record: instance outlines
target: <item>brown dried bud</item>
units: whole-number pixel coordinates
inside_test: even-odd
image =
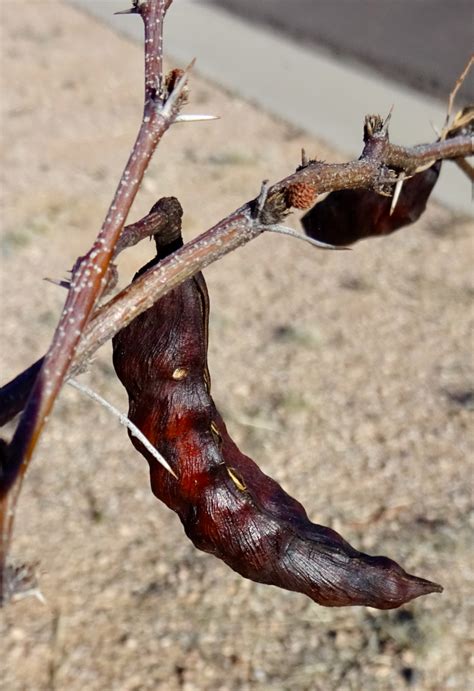
[[[165,76],[165,90],[167,97],[173,92],[182,76],[185,74],[185,70],[178,68],[174,68]],[[188,96],[189,95],[188,86],[186,85],[183,90],[180,99],[180,103],[181,105],[187,102]]]
[[[289,206],[300,209],[305,209],[314,205],[316,198],[316,191],[314,185],[307,182],[302,181],[290,184],[287,188],[286,200]]]
[[[259,218],[260,222],[265,225],[269,225],[281,223],[283,219],[288,213],[288,205],[285,192],[280,190],[275,192],[270,192],[265,203],[264,207],[261,212]]]
[[[184,73],[184,70],[178,68],[174,68],[166,75],[165,82],[166,86],[170,94],[174,89],[177,83]]]
[[[366,142],[369,138],[381,133],[384,126],[384,122],[383,118],[379,115],[373,114],[375,115],[366,115],[365,119],[364,128],[364,141]]]

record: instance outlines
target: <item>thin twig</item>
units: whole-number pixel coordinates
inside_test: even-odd
[[[385,160],[386,165],[403,171],[408,175],[412,175],[435,162],[437,160],[443,160],[469,156],[473,154],[473,139],[469,136],[457,137],[443,141],[438,141],[432,144],[419,145],[411,148],[397,146],[390,144],[388,148]]]
[[[457,80],[449,96],[448,102],[447,113],[445,123],[443,128],[443,132],[449,131],[449,124],[454,103],[458,92],[464,82],[466,77],[474,63],[474,54],[471,55],[463,71]]]
[[[68,290],[70,289],[70,282],[69,280],[61,279],[54,279],[49,277],[45,277],[43,280],[56,286],[64,288]]]
[[[119,420],[119,423],[126,427],[132,435],[136,437],[156,460],[169,472],[176,478],[178,478],[168,463],[142,432],[138,428],[127,416],[90,388],[74,379],[69,379],[67,383],[101,405]]]

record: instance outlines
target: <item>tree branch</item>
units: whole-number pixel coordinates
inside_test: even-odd
[[[207,231],[182,247],[98,309],[88,325],[79,344],[68,375],[73,376],[81,371],[97,349],[167,292],[200,270],[264,232],[273,230],[290,209],[288,192],[294,185],[304,183],[312,188],[313,196],[334,190],[364,188],[380,191],[389,189],[395,185],[401,170],[411,171],[431,160],[453,159],[458,161],[474,152],[472,136],[461,135],[448,140],[406,148],[390,144],[385,133],[373,132],[367,135],[363,154],[359,160],[341,164],[328,164],[316,161],[305,162],[297,171],[269,188],[266,194],[266,202],[255,219],[257,200],[251,200]],[[0,425],[4,424],[21,410],[39,368],[39,360],[28,369],[0,389]],[[159,231],[153,224],[159,218],[160,233],[169,225],[167,232],[172,233],[179,204],[176,199],[172,204],[168,200],[167,217],[163,200],[159,200],[145,218],[125,229],[122,243],[127,244],[126,238],[134,236],[136,240]],[[157,208],[162,209],[159,216],[153,216]],[[395,161],[398,173],[390,167]]]
[[[76,262],[67,299],[50,348],[47,353],[23,416],[20,421],[9,450],[9,462],[3,473],[2,486],[7,489],[12,485],[20,471],[24,473],[47,416],[51,410],[73,357],[82,333],[96,302],[104,287],[104,278],[113,254],[114,248],[153,152],[162,136],[172,122],[174,113],[165,118],[161,112],[164,105],[157,91],[163,75],[153,73],[153,69],[161,68],[161,55],[158,59],[150,53],[161,49],[163,20],[167,3],[163,0],[146,0],[134,4],[135,11],[142,16],[145,28],[145,101],[143,119],[136,141],[122,175],[102,228],[91,250]]]
[[[0,580],[5,573],[6,556],[10,543],[14,512],[22,480],[39,437],[68,371],[84,329],[107,282],[107,271],[114,252],[114,248],[154,150],[164,133],[173,122],[179,109],[181,95],[185,84],[181,79],[174,90],[167,92],[162,87],[162,34],[164,15],[172,0],[133,0],[132,13],[140,14],[144,23],[145,33],[145,101],[142,121],[136,140],[103,224],[95,243],[86,255],[78,259],[74,268],[67,299],[50,347],[46,355],[11,443],[8,448],[7,457],[0,467],[1,500],[0,509]],[[170,96],[173,101],[173,108],[165,107]],[[4,586],[0,581],[0,592]]]
[[[432,144],[426,144],[417,146],[410,149],[390,144],[385,161],[388,166],[404,171],[408,174],[412,174],[422,167],[429,166],[437,160],[460,158],[472,155],[473,151],[472,137],[466,136],[464,138],[458,137],[436,142]]]
[[[389,175],[384,154],[378,157],[364,158],[347,164],[329,164],[313,162],[269,188],[266,202],[258,218],[252,216],[255,200],[248,202],[200,236],[191,241],[142,276],[101,307],[94,316],[82,339],[72,371],[87,361],[98,348],[168,291],[221,257],[243,245],[280,222],[289,209],[286,199],[287,192],[291,185],[302,181],[313,186],[316,194],[339,189],[362,188],[379,190],[385,184]],[[457,137],[453,148],[446,149],[440,141],[438,150],[436,144],[428,145],[430,153],[441,159],[474,153],[473,140],[469,137]],[[424,145],[410,149],[396,148],[402,153],[408,169],[413,170],[413,161],[424,160]],[[388,146],[388,155],[392,156],[392,149]]]

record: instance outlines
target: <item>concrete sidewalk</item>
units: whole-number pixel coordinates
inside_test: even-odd
[[[392,141],[406,145],[433,140],[432,124],[440,128],[445,119],[445,104],[387,79],[375,77],[362,66],[341,62],[316,49],[304,47],[271,30],[254,26],[218,8],[186,0],[179,0],[171,6],[166,27],[166,50],[181,64],[188,64],[192,58],[197,57],[196,70],[202,75],[307,132],[324,139],[332,146],[351,157],[359,155],[361,148],[362,126],[365,113],[386,113],[394,106],[391,128]],[[112,14],[127,7],[127,0],[68,0],[106,22],[114,29],[136,40],[142,40],[142,25],[137,17]],[[459,212],[473,213],[472,196],[469,181],[451,164],[446,164],[435,192],[436,199]]]
[[[348,61],[357,60],[380,78],[386,77],[443,100],[452,88],[453,83],[473,49],[474,40],[474,5],[471,0],[426,0],[415,2],[411,0],[400,0],[390,2],[377,0],[261,0],[205,0],[206,3],[226,9],[250,23],[273,28],[298,42],[313,48],[326,50],[337,59]],[[461,97],[474,102],[474,75],[463,84]]]

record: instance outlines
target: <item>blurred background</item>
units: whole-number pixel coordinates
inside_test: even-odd
[[[291,2],[287,0],[206,0],[206,2],[226,9],[262,26],[272,27],[306,45],[326,49],[334,56],[344,59],[355,59],[375,72],[444,100],[453,86],[453,76],[460,72],[474,46],[474,4],[469,0],[342,0],[298,0]],[[464,96],[474,101],[474,76],[465,85]]]

